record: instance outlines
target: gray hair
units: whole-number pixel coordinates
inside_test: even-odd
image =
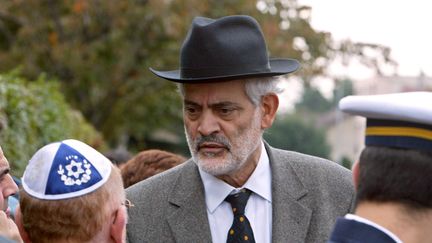
[[[246,79],[245,82],[245,90],[247,95],[253,104],[256,106],[261,102],[261,98],[266,95],[271,93],[278,94],[282,93],[283,89],[279,86],[280,80],[278,77],[265,77],[261,78],[254,78]]]
[[[279,86],[280,81],[280,77],[259,77],[257,78],[250,78],[244,80],[245,86],[245,90],[248,97],[255,107],[260,104],[262,97],[270,93],[279,94],[283,92],[283,88]],[[185,94],[184,87],[184,83],[177,83],[178,91],[183,98]]]

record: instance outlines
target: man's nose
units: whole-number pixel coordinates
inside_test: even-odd
[[[6,198],[17,193],[18,191],[18,187],[14,180],[13,180],[12,176],[8,174],[5,179],[6,181],[5,190],[3,192],[3,196]]]
[[[205,111],[202,115],[199,122],[198,131],[201,135],[206,136],[211,134],[216,133],[220,131],[220,126],[217,117],[209,110],[207,111]]]

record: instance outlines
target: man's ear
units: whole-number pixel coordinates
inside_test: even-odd
[[[125,243],[126,241],[126,233],[127,215],[126,208],[124,207],[120,207],[114,215],[114,218],[110,227],[110,235],[114,242],[119,243]]]
[[[357,161],[353,164],[352,169],[352,173],[354,186],[357,191],[358,185],[359,176],[360,170],[359,165],[359,161]]]
[[[19,204],[15,210],[15,224],[16,224],[21,237],[24,243],[31,243],[30,239],[27,232],[25,230],[23,224],[22,217],[22,215]]]
[[[261,105],[262,113],[261,128],[264,129],[271,127],[276,116],[276,114],[279,104],[279,100],[277,95],[273,93],[266,95],[262,97]]]

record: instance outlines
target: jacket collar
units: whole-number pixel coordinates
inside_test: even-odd
[[[309,227],[312,211],[302,204],[302,200],[308,193],[300,178],[290,164],[286,162],[287,158],[282,156],[278,150],[271,147],[265,142],[266,150],[269,156],[272,173],[272,236],[272,242],[304,242]],[[207,216],[203,184],[200,177],[198,169],[194,162],[190,159],[173,187],[169,201],[175,208],[167,218],[168,223],[177,242],[211,242],[211,234]]]

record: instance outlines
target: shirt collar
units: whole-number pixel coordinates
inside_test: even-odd
[[[237,191],[243,188],[246,188],[268,201],[271,202],[271,172],[269,160],[265,147],[263,142],[261,142],[261,154],[257,166],[254,171],[246,182],[242,188],[236,188],[219,179],[214,176],[203,171],[199,167],[199,172],[201,176],[203,182],[205,193],[206,204],[209,211],[213,213],[216,209],[224,200],[228,195],[234,191]]]

